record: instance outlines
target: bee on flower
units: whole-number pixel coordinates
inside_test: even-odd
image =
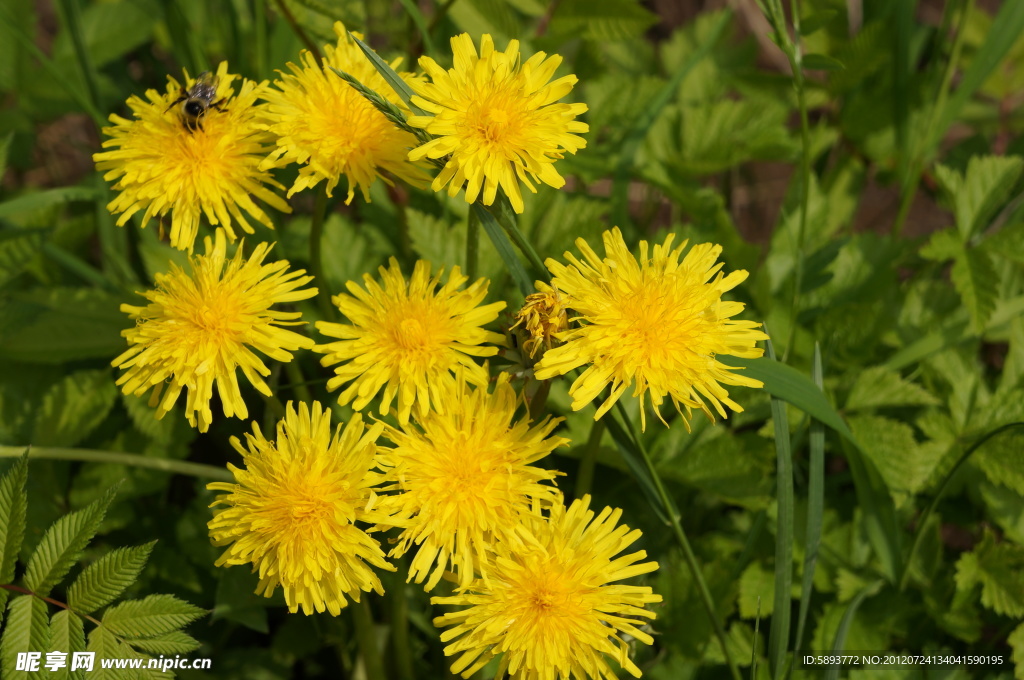
[[[112,214],[118,215],[117,226],[123,226],[135,215],[142,211],[141,226],[145,227],[153,217],[171,216],[170,243],[175,248],[192,252],[203,216],[211,225],[222,228],[230,241],[235,239],[235,226],[250,234],[255,232],[245,215],[271,229],[274,225],[254,198],[284,213],[292,210],[276,191],[285,189],[260,164],[271,150],[271,137],[258,123],[257,99],[263,86],[229,73],[227,62],[222,62],[214,73],[205,73],[196,78],[185,76],[184,85],[169,77],[166,91],[148,90],[145,99],[133,95],[126,102],[134,117],[109,116],[113,125],[102,130],[110,138],[103,142],[104,151],[93,155],[97,167],[118,194],[107,206]]]

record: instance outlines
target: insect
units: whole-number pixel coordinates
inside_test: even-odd
[[[182,121],[186,128],[191,132],[202,128],[202,119],[210,108],[222,111],[223,98],[215,101],[217,85],[217,76],[206,71],[199,75],[190,89],[181,88],[180,95],[167,109],[168,111],[179,103],[184,102],[181,108]]]

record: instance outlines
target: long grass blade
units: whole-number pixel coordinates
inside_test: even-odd
[[[787,415],[784,400],[773,396],[771,404],[775,435],[775,443],[777,458],[777,523],[775,549],[775,565],[774,582],[775,586],[774,607],[769,636],[769,659],[772,677],[776,679],[784,677],[787,665],[786,658],[790,635],[791,617],[790,605],[792,577],[794,517],[794,497],[792,467],[792,454]],[[774,349],[770,339],[766,341],[769,358],[775,360]]]
[[[838,626],[832,649],[833,654],[841,654],[845,647],[846,638],[857,611],[863,602],[869,597],[877,593],[885,583],[880,580],[870,584],[857,593],[850,602]],[[825,680],[837,680],[842,665],[836,664],[828,667],[825,676]]]
[[[429,28],[421,11],[413,0],[398,0],[414,22],[421,37],[427,54],[431,55],[435,53],[435,46],[433,42]]]
[[[810,426],[809,445],[809,469],[808,500],[805,537],[805,552],[802,585],[794,650],[801,649],[813,586],[813,582],[821,536],[824,505],[824,448],[825,434],[824,425],[819,421],[813,419]],[[823,389],[823,371],[821,359],[820,348],[816,342],[813,369],[813,379],[819,389]]]
[[[359,47],[370,62],[406,105],[417,115],[427,115],[425,111],[413,105],[411,100],[415,93],[409,86],[376,52],[360,39],[350,32],[349,35]]]
[[[506,233],[500,226],[492,213],[479,203],[473,203],[472,209],[509,271],[524,297],[534,292],[533,281],[515,252],[514,248]]]

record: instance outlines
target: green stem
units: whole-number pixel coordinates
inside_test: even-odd
[[[900,578],[899,589],[902,593],[908,581],[912,563],[928,522],[946,490],[956,473],[975,451],[992,438],[1012,428],[1024,428],[1024,422],[1018,421],[1000,427],[987,433],[981,437],[959,458],[954,466],[946,475],[935,494],[931,502],[918,520],[913,541]]]
[[[71,37],[73,48],[83,76],[89,98],[94,108],[99,110],[103,109],[98,86],[98,76],[91,55],[88,51],[83,35],[81,12],[78,0],[62,0],[61,4],[63,8],[64,17]]]
[[[367,595],[364,593],[359,603],[353,603],[350,607],[358,643],[364,663],[365,673],[367,680],[385,680],[382,659],[377,646],[375,624],[373,620]]]
[[[306,48],[314,57],[317,63],[320,63],[322,59],[322,54],[318,45],[310,39],[305,31],[298,22],[283,0],[277,0],[276,4],[283,17]]]
[[[407,594],[407,583],[401,574],[407,571],[402,564],[388,593],[391,605],[391,631],[392,651],[400,680],[414,680],[415,676],[412,658],[410,652],[408,607]]]
[[[668,517],[673,533],[683,552],[684,558],[696,585],[703,605],[712,624],[713,630],[719,642],[723,656],[728,664],[733,680],[743,680],[739,670],[729,651],[726,632],[717,612],[713,599],[698,562],[670,498],[654,465],[632,421],[628,416],[620,399],[615,406],[628,428],[647,471],[653,483],[664,514]]]
[[[470,283],[476,280],[478,267],[478,258],[480,226],[479,220],[475,212],[470,210],[468,214],[466,244],[466,274]]]
[[[95,463],[107,463],[159,470],[170,473],[230,482],[235,481],[233,475],[224,467],[160,458],[155,458],[131,453],[84,449],[40,447],[28,447],[28,455],[30,459],[65,460]],[[19,458],[25,453],[26,447],[0,446],[0,458]]]
[[[318,288],[317,301],[323,319],[332,322],[335,318],[335,313],[323,268],[322,251],[323,232],[327,206],[326,184],[318,188],[315,195],[310,234],[310,267]]]
[[[294,392],[294,396],[300,401],[311,405],[314,400],[302,373],[297,361],[293,359],[284,366],[287,373],[289,382],[289,386]]]
[[[576,481],[574,497],[578,499],[590,492],[595,472],[597,456],[600,448],[600,443],[606,428],[603,419],[594,423],[592,427],[581,457]]]

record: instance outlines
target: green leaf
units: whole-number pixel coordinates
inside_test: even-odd
[[[838,626],[831,646],[832,654],[841,653],[846,649],[846,641],[851,629],[858,611],[864,601],[878,592],[882,585],[882,581],[877,581],[867,586],[854,597],[846,607]],[[839,672],[840,664],[829,667],[824,677],[828,680],[837,680]]]
[[[82,36],[87,50],[97,68],[116,60],[148,41],[162,14],[160,5],[152,0],[119,0],[112,2],[93,3],[84,7],[82,14]],[[74,63],[75,57],[68,32],[58,34],[52,49],[53,60],[69,65]]]
[[[116,401],[118,392],[109,369],[76,372],[66,376],[60,381],[51,386],[44,397],[37,413],[31,443],[36,446],[73,447],[88,436],[105,418]]]
[[[118,309],[125,298],[95,289],[65,288],[42,288],[10,294],[5,302],[0,300],[0,358],[37,363],[60,363],[81,359],[100,358],[110,360],[126,349],[126,343],[119,333],[132,322]],[[136,298],[135,303],[145,302]]]
[[[1015,666],[1014,677],[1018,679],[1024,678],[1024,623],[1020,623],[1010,634],[1007,638],[1007,644],[1012,648],[1012,656]]]
[[[6,680],[25,680],[38,678],[43,673],[32,673],[16,670],[17,653],[33,651],[41,652],[49,647],[48,611],[46,603],[41,599],[28,595],[18,595],[11,600],[8,606],[7,623],[0,638],[0,675]]]
[[[775,541],[774,612],[769,637],[769,657],[773,677],[778,680],[784,676],[791,626],[791,608],[790,603],[793,574],[794,502],[793,458],[787,414],[783,399],[773,395],[771,402],[772,420],[774,427],[777,466],[776,475],[777,520]],[[770,339],[765,342],[769,361],[776,362],[772,343]]]
[[[493,245],[515,281],[521,293],[524,297],[534,292],[533,280],[529,275],[515,252],[509,237],[498,223],[494,215],[479,203],[474,203],[471,208],[475,213]]]
[[[24,229],[6,229],[0,232],[0,286],[4,285],[15,278],[29,266],[42,248],[47,234],[46,230],[31,228]]]
[[[971,552],[963,554],[956,564],[956,584],[958,591],[969,591],[980,583],[982,588],[981,603],[998,614],[1018,619],[1024,616],[1024,547],[1008,542],[997,543],[993,533],[987,530],[982,540]]]
[[[955,230],[951,229],[945,229],[933,233],[926,244],[920,249],[920,255],[925,258],[933,261],[942,262],[954,258],[963,251],[964,247]]]
[[[988,225],[989,221],[1008,198],[1024,167],[1024,161],[1020,157],[974,156],[969,161],[965,175],[941,165],[936,167],[936,176],[953,207],[957,226],[961,239],[965,241]]]
[[[128,643],[136,649],[145,653],[169,656],[177,654],[184,654],[198,649],[201,645],[196,639],[180,631],[175,631],[162,635],[145,639],[132,640]]]
[[[15,133],[12,130],[0,139],[0,177],[3,177],[6,172],[8,161],[9,149]],[[1,86],[0,89],[4,89]]]
[[[845,411],[901,406],[921,406],[938,405],[941,401],[919,385],[903,378],[899,373],[880,366],[868,368],[859,372],[845,404]]]
[[[146,661],[149,657],[136,651],[127,644],[119,639],[116,634],[105,626],[98,626],[89,633],[87,651],[96,653],[93,671],[86,676],[90,680],[125,680],[129,678],[150,678],[155,679],[161,677],[160,670],[145,669]],[[142,668],[138,670],[132,670],[132,659],[143,659]],[[104,668],[103,660],[109,660],[113,661],[110,668]]]
[[[980,248],[968,248],[960,253],[955,260],[951,273],[952,280],[970,314],[975,329],[979,332],[984,330],[995,309],[998,297],[999,277],[998,272],[988,254]]]
[[[849,419],[851,428],[880,473],[899,507],[907,500],[906,496],[920,492],[926,485],[944,453],[943,448],[919,446],[912,428],[904,422],[876,415],[857,415]]]
[[[103,198],[97,190],[86,187],[76,187],[72,186],[31,192],[19,197],[0,203],[0,217],[8,217],[19,214],[33,212],[75,201],[95,201]]]
[[[0,584],[10,584],[14,581],[16,561],[21,547],[25,528],[27,505],[26,485],[27,481],[28,458],[27,453],[20,457],[0,480]],[[10,591],[0,588],[0,624],[3,620],[3,613]]]
[[[157,594],[140,599],[122,602],[107,609],[102,619],[103,626],[113,633],[126,639],[151,638],[176,631],[195,620],[207,614],[205,610],[190,604],[171,595]]]
[[[589,0],[563,0],[557,7],[551,19],[551,31],[556,34],[570,34],[597,41],[612,41],[640,38],[649,27],[658,21],[658,17],[643,7],[635,0],[602,0],[596,3]]]
[[[999,66],[1007,52],[1024,32],[1024,3],[1016,2],[1007,2],[1002,4],[992,23],[992,27],[969,65],[961,75],[957,89],[951,95],[939,115],[938,124],[931,127],[931,137],[926,140],[926,149],[929,154],[934,150],[953,122],[973,95]]]
[[[85,669],[78,669],[74,672],[70,672],[70,659],[72,653],[86,651],[83,619],[68,610],[61,610],[50,619],[50,640],[49,651],[66,653],[68,657],[68,664],[56,671],[51,671],[50,680],[85,680]]]
[[[135,582],[144,567],[155,544],[154,541],[137,547],[115,549],[87,567],[69,588],[67,593],[68,603],[75,611],[84,614],[89,614],[111,602]]]
[[[774,607],[775,587],[773,573],[765,568],[758,562],[752,562],[743,572],[739,581],[739,595],[738,599],[739,613],[742,618],[749,619],[755,618],[760,611],[760,616],[766,618],[772,615]]]
[[[801,60],[801,66],[806,70],[814,70],[833,71],[844,70],[846,67],[842,62],[832,57],[823,54],[811,53],[803,56]]]
[[[26,587],[39,596],[46,596],[79,558],[83,550],[95,534],[116,492],[116,487],[106,492],[104,496],[80,511],[65,515],[58,519],[44,535],[29,560],[24,579]]]
[[[411,99],[415,94],[411,88],[376,52],[357,37],[349,31],[349,35],[355,42],[374,67],[411,111],[417,115],[427,115],[426,112],[412,104]]]

